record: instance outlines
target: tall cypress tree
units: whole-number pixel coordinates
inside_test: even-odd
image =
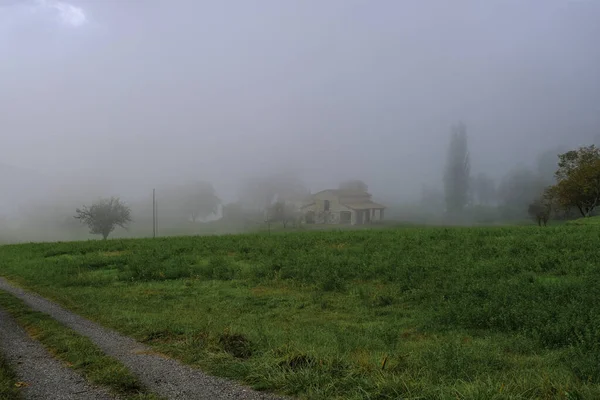
[[[470,164],[466,128],[465,124],[461,122],[452,127],[451,138],[448,149],[447,161],[444,176],[444,186],[445,192],[446,212],[450,214],[460,214],[468,202],[470,174]]]

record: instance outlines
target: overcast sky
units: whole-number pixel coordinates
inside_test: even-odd
[[[0,0],[0,162],[35,169],[46,174],[66,177],[89,174],[111,180],[118,173],[120,187],[133,187],[135,182],[155,183],[176,177],[210,179],[225,198],[233,195],[236,182],[244,176],[289,167],[302,171],[315,190],[354,177],[365,180],[376,195],[387,196],[418,190],[423,182],[439,182],[451,124],[463,119],[467,123],[474,170],[502,176],[507,168],[557,144],[577,145],[587,143],[600,129],[600,0],[219,0]]]

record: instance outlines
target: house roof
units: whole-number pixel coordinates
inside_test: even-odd
[[[385,209],[386,207],[380,204],[370,201],[366,202],[356,203],[340,203],[343,205],[351,209],[355,210],[376,209]]]
[[[340,204],[348,208],[355,210],[378,209],[385,209],[386,207],[371,200],[371,194],[365,191],[342,189],[326,189],[312,195],[313,197],[321,193],[328,192],[332,193],[338,197]],[[314,204],[314,201],[304,205],[303,208]]]
[[[313,194],[311,195],[314,196],[321,193],[328,192],[334,193],[335,195],[342,196],[371,196],[368,192],[364,191],[351,190],[345,189],[326,189]]]

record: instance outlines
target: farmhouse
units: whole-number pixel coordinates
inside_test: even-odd
[[[302,206],[302,210],[305,217],[305,222],[308,223],[344,224],[359,225],[383,220],[385,206],[373,202],[371,198],[371,194],[365,191],[342,189],[327,189],[310,196],[310,200]]]

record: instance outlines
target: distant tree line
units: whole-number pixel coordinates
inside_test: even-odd
[[[492,178],[481,172],[472,177],[465,123],[460,123],[452,128],[443,179],[443,194],[430,187],[423,187],[421,203],[433,207],[440,207],[443,203],[436,199],[443,198],[444,213],[451,219],[458,219],[468,217],[480,217],[485,221],[485,213],[495,213],[496,219],[515,220],[528,216],[541,225],[546,225],[551,218],[562,219],[593,216],[600,203],[600,149],[594,145],[584,146],[573,150],[555,149],[544,152],[537,158],[535,170],[523,166],[513,168],[496,184]]]
[[[461,221],[487,223],[498,221],[512,221],[530,218],[540,225],[545,225],[552,219],[567,219],[594,216],[600,204],[600,149],[595,145],[583,146],[576,149],[554,148],[541,153],[535,161],[534,167],[516,166],[497,180],[482,172],[472,171],[466,123],[461,122],[451,127],[441,187],[423,186],[419,208],[431,214],[442,213],[449,222]],[[281,223],[283,227],[296,226],[303,220],[299,206],[311,193],[307,186],[295,173],[282,172],[276,174],[248,179],[240,187],[238,202],[223,204],[211,183],[200,180],[160,187],[158,199],[161,221],[180,227],[197,227],[197,222],[204,222],[220,213],[224,222],[259,224]],[[109,197],[76,209],[75,218],[89,228],[89,232],[107,238],[119,227],[128,229],[134,219],[142,231],[152,218],[151,202],[142,202],[129,206],[117,197]],[[39,226],[71,231],[76,228],[71,212],[75,208],[72,202],[59,202],[54,205],[27,209],[27,214]],[[358,179],[339,183],[339,190],[368,191],[367,185]]]

